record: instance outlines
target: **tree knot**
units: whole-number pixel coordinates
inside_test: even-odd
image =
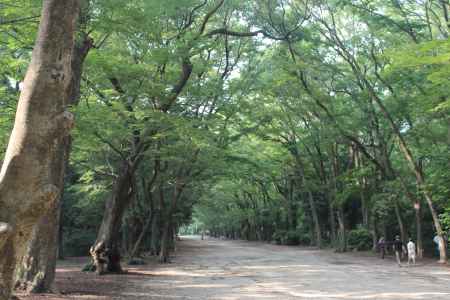
[[[63,119],[64,121],[63,125],[67,132],[68,132],[73,129],[75,121],[74,114],[69,111],[65,110],[62,114]]]
[[[58,197],[59,193],[59,188],[52,184],[46,184],[48,185],[44,185],[42,189],[42,195],[46,202],[47,203],[51,204],[55,202]]]

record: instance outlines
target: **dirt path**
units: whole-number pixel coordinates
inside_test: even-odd
[[[26,299],[192,299],[198,300],[209,299],[219,300],[252,299],[256,300],[325,299],[450,299],[450,268],[439,266],[433,263],[401,268],[395,265],[392,259],[384,260],[352,254],[336,254],[332,252],[238,241],[204,240],[184,238],[178,245],[178,250],[172,264],[162,266],[153,264],[130,269],[131,274],[123,276],[104,276],[99,278],[92,274],[79,273],[69,265],[58,270],[58,286],[65,295],[21,298]]]

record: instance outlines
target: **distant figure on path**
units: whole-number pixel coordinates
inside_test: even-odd
[[[439,258],[440,254],[440,240],[438,235],[436,234],[433,239],[433,241],[436,245],[436,254]]]
[[[410,237],[408,244],[407,242],[408,261],[408,266],[412,260],[413,265],[415,265],[416,261],[415,262],[416,254],[416,248],[415,244]]]
[[[401,254],[403,250],[404,252],[404,247],[403,243],[400,239],[400,237],[401,236],[397,235],[394,240],[393,245],[397,262],[398,266],[401,267]]]
[[[385,239],[382,235],[382,238],[381,236],[378,242],[378,246],[380,253],[381,258],[384,259],[386,250],[386,244]]]

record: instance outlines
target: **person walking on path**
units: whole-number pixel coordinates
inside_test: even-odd
[[[378,242],[379,252],[380,250],[381,259],[384,259],[385,255],[386,247],[386,242],[384,237],[381,237]]]
[[[407,242],[408,261],[408,264],[409,266],[412,261],[413,265],[415,265],[416,261],[415,262],[416,254],[416,248],[415,244],[410,237],[408,244]]]
[[[436,245],[436,254],[439,258],[440,252],[440,240],[438,235],[436,234],[433,239],[433,241]]]
[[[393,243],[393,247],[395,252],[396,260],[399,267],[401,267],[401,254],[404,250],[404,246],[402,240],[401,242],[400,237],[401,236],[397,235]]]

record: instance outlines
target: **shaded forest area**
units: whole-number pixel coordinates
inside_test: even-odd
[[[445,0],[164,0],[36,0],[24,1],[0,0],[0,149],[3,161],[0,176],[0,299],[9,299],[12,289],[40,292],[51,289],[57,257],[92,255],[94,266],[85,267],[100,273],[123,272],[123,263],[141,263],[142,254],[158,256],[161,263],[169,262],[178,232],[207,233],[217,237],[266,241],[280,244],[331,247],[339,251],[375,249],[381,236],[391,241],[398,233],[403,241],[414,239],[419,255],[435,256],[446,263],[450,217],[450,80],[449,1]]]

